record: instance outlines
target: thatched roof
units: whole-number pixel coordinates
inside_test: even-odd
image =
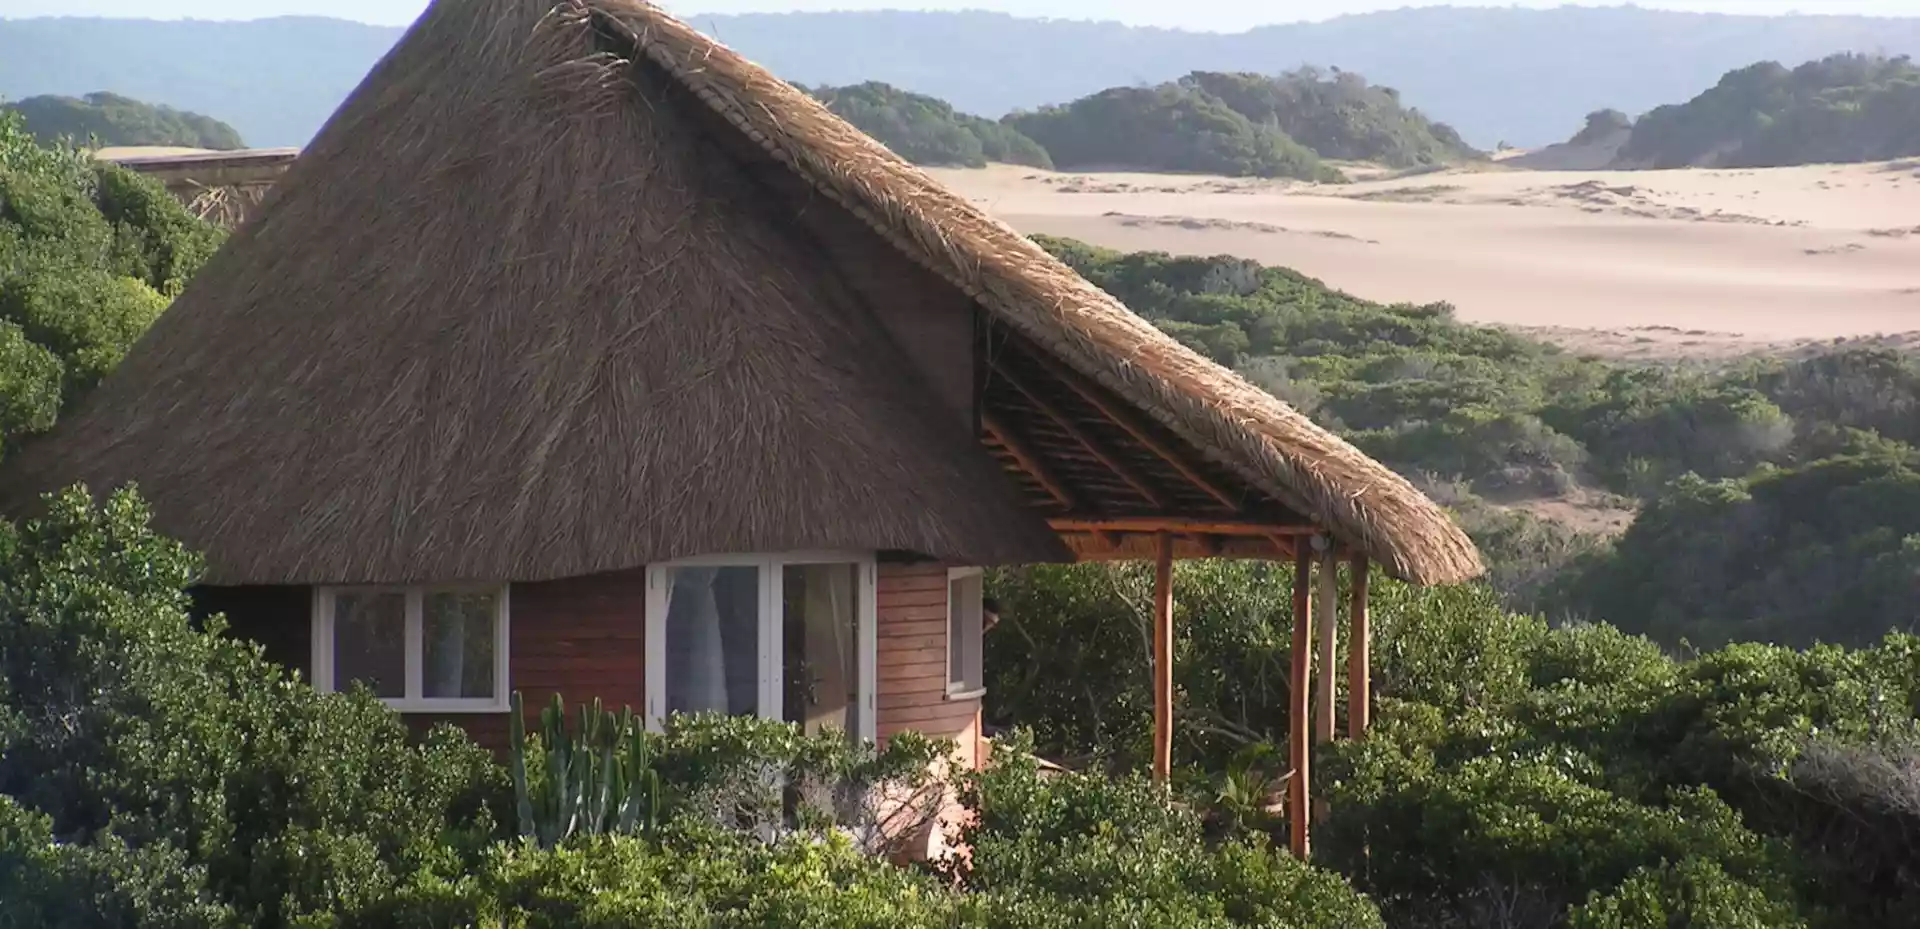
[[[1230,516],[1316,524],[1395,574],[1420,583],[1457,582],[1482,571],[1477,552],[1448,516],[1407,482],[1275,399],[1168,338],[1008,227],[991,219],[767,71],[638,0],[437,0],[334,117],[256,214],[84,406],[13,465],[12,494],[79,478],[97,486],[137,478],[163,529],[208,552],[215,581],[253,583],[567,576],[702,552],[834,547],[904,549],[976,564],[1060,559],[1075,516],[1124,508],[1130,484],[1141,514],[1219,519],[1188,504],[1198,498]],[[1111,469],[1103,476],[1055,454],[1065,436]],[[941,364],[941,350],[964,357],[973,374]],[[1034,487],[1048,488],[1051,510],[1035,508]]]

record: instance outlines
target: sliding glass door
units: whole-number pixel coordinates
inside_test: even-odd
[[[709,711],[787,720],[813,733],[831,725],[856,738],[872,739],[875,642],[874,564],[870,556],[796,554],[692,559],[650,567],[647,612],[647,716],[654,727],[670,713]]]

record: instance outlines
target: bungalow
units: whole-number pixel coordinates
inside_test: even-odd
[[[1288,559],[1296,565],[1295,816],[1304,843],[1310,565],[1320,563],[1321,736],[1332,736],[1333,577],[1341,560],[1423,584],[1464,581],[1482,571],[1477,551],[1446,514],[1407,482],[1274,398],[1167,337],[1047,254],[761,68],[641,0],[437,0],[360,85],[213,261],[83,405],[6,466],[10,508],[76,480],[98,489],[137,481],[160,529],[207,556],[198,602],[324,691],[362,681],[411,721],[453,720],[490,745],[504,741],[509,691],[642,706],[649,719],[695,709],[754,714],[881,739],[907,728],[958,739],[972,764],[981,693],[981,566],[1083,559],[1157,559],[1158,770],[1171,746],[1171,559],[1193,557]],[[1358,647],[1350,726],[1366,724],[1365,647]],[[1357,583],[1354,640],[1364,646],[1364,583]]]

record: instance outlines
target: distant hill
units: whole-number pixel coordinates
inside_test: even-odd
[[[1453,128],[1403,104],[1397,89],[1371,84],[1360,73],[1333,68],[1328,72],[1309,67],[1274,77],[1248,73],[1194,72],[1180,83],[1216,98],[1254,123],[1278,128],[1323,158],[1370,161],[1400,168],[1442,164],[1481,156]]]
[[[1690,97],[1730,70],[1763,60],[1806,61],[1838,51],[1920,53],[1920,19],[1815,15],[1758,17],[1679,13],[1623,7],[1538,9],[1429,7],[1368,14],[1224,35],[979,13],[859,12],[691,17],[694,24],[798,84],[843,87],[873,80],[947,101],[960,111],[988,117],[1070,101],[1112,87],[1152,86],[1194,71],[1278,73],[1305,65],[1338,66],[1400,90],[1407,104],[1441,116],[1480,148],[1501,140],[1527,147],[1560,139],[1595,107],[1613,106],[1634,114]],[[230,123],[252,144],[272,146],[303,144],[399,34],[399,30],[317,18],[283,18],[244,22],[48,19],[0,20],[0,98],[109,91],[214,116]]]
[[[245,143],[234,128],[211,117],[135,100],[112,93],[98,92],[79,98],[56,96],[36,96],[0,106],[21,114],[26,129],[44,144],[65,138],[84,145],[94,138],[103,146],[168,146],[220,150],[244,149]]]
[[[1790,68],[1770,60],[1727,73],[1715,86],[1684,103],[1658,107],[1637,120],[1617,159],[1620,166],[1657,168],[1692,166],[1762,167],[1813,163],[1877,161],[1920,155],[1920,67],[1904,56],[1895,58],[1842,53]]]
[[[1151,88],[1114,87],[1066,105],[1008,117],[1009,124],[1044,145],[1060,169],[1123,169],[1207,173],[1236,176],[1287,177],[1321,181],[1342,181],[1341,174],[1275,126],[1254,123],[1213,96],[1181,84],[1166,84]]]
[[[1195,72],[1175,81],[1148,88],[1118,86],[1064,105],[1008,115],[1005,122],[1045,147],[1058,167],[1072,169],[1114,167],[1337,181],[1345,178],[1322,159],[1367,160],[1398,167],[1441,164],[1479,156],[1454,130],[1402,105],[1396,90],[1372,85],[1353,72],[1303,69],[1276,77],[1244,73]]]
[[[973,167],[995,162],[1050,168],[1054,166],[1046,150],[1017,130],[999,122],[956,111],[950,104],[933,97],[907,92],[877,81],[852,86],[810,88],[809,92],[843,118],[914,164]]]

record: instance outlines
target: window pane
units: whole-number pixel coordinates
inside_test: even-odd
[[[788,722],[801,723],[807,735],[817,734],[823,726],[832,725],[855,738],[861,729],[857,651],[858,610],[857,599],[858,564],[787,565],[783,569],[783,714]]]
[[[405,650],[406,596],[399,592],[358,592],[342,591],[334,594],[334,689],[345,691],[354,680],[366,683],[378,697],[400,698],[405,695]]]
[[[977,573],[950,579],[949,588],[948,660],[948,680],[951,688],[972,691],[984,685],[981,667],[982,599],[984,587],[983,577]]]
[[[494,698],[495,644],[495,620],[499,596],[492,592],[427,592],[423,598],[423,693],[426,698]]]
[[[949,580],[948,680],[951,685],[964,684],[966,663],[964,653],[967,586],[965,577]]]
[[[667,572],[668,596],[665,667],[666,711],[688,713],[710,711],[741,716],[758,712],[760,587],[758,567],[751,566],[673,568]]]

